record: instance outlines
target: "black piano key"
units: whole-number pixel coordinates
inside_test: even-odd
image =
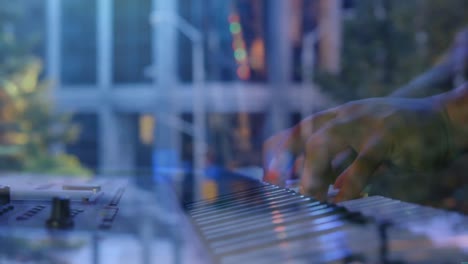
[[[211,224],[206,227],[201,227],[202,230],[207,232],[215,230],[219,230],[225,228],[230,228],[241,225],[247,225],[253,222],[260,221],[273,218],[280,214],[282,215],[290,213],[294,213],[301,210],[305,210],[312,207],[322,209],[327,206],[317,201],[313,202],[305,201],[302,203],[295,203],[271,210],[257,211],[254,215],[250,212],[244,214],[240,214],[216,223]]]
[[[274,201],[269,203],[262,206],[257,206],[250,208],[243,208],[240,210],[234,211],[229,214],[225,214],[218,217],[211,217],[207,219],[202,218],[195,221],[202,229],[209,229],[217,225],[221,225],[226,224],[230,221],[237,221],[243,218],[249,219],[247,218],[251,217],[255,218],[258,216],[271,216],[272,213],[279,212],[290,208],[294,208],[298,212],[306,210],[311,210],[308,208],[312,207],[321,206],[321,208],[327,208],[319,202],[309,200],[311,199],[304,197],[306,198],[294,199],[290,199],[278,201]]]
[[[291,192],[285,189],[277,188],[275,189],[271,189],[273,190],[267,192],[261,191],[260,192],[250,193],[240,196],[228,198],[221,200],[213,200],[211,204],[209,206],[205,206],[194,208],[195,209],[188,211],[192,214],[196,214],[198,211],[202,211],[208,209],[219,208],[226,207],[226,205],[233,204],[240,204],[244,203],[241,201],[249,200],[253,198],[259,197],[272,196],[279,194],[289,193]]]
[[[274,197],[287,196],[291,197],[291,194],[285,190],[279,189],[279,190],[267,193],[260,194],[256,195],[248,196],[238,199],[229,201],[225,204],[214,204],[208,208],[205,208],[198,210],[191,211],[190,214],[193,216],[203,215],[209,213],[220,212],[232,210],[238,207],[247,206],[252,203],[257,203],[263,199],[270,199]]]
[[[213,202],[217,200],[220,201],[227,200],[232,198],[241,196],[249,193],[253,193],[264,192],[270,190],[276,189],[280,189],[279,187],[272,185],[265,185],[263,186],[258,186],[238,191],[220,195],[211,198],[198,200],[197,201],[189,202],[184,203],[184,209],[187,210],[191,210],[198,207],[208,206],[212,205]]]
[[[233,229],[224,231],[220,233],[216,232],[205,232],[204,234],[207,240],[220,240],[235,236],[240,236],[246,233],[252,232],[256,232],[260,230],[273,228],[278,225],[283,224],[290,224],[295,222],[306,221],[311,221],[315,219],[325,218],[331,215],[338,215],[337,218],[345,214],[341,212],[338,212],[331,208],[326,208],[324,209],[307,211],[299,214],[291,215],[282,219],[276,222],[269,221],[259,222],[251,225],[245,226],[239,226]]]
[[[246,192],[238,193],[234,193],[234,194],[227,197],[217,198],[205,201],[201,201],[200,204],[189,207],[186,207],[187,211],[193,212],[207,208],[212,208],[210,207],[226,204],[233,201],[238,201],[243,199],[260,195],[265,195],[273,192],[280,191],[285,191],[285,189],[282,189],[277,187],[273,187],[266,190],[262,189],[257,189]]]
[[[285,241],[314,236],[318,236],[327,232],[333,232],[345,227],[348,223],[344,222],[342,217],[335,215],[306,222],[300,222],[291,224],[279,225],[274,228],[245,234],[242,236],[238,236],[227,239],[219,240],[214,242],[210,241],[210,247],[216,252],[217,249],[226,250],[233,247],[240,248],[256,247],[273,243],[280,243],[281,241]]]
[[[247,220],[233,225],[226,225],[218,227],[212,228],[205,228],[201,227],[200,229],[207,235],[219,233],[225,233],[233,231],[231,230],[238,231],[242,231],[244,228],[252,226],[261,224],[266,225],[271,225],[281,221],[284,221],[298,215],[306,215],[311,213],[315,211],[319,211],[323,212],[328,207],[318,204],[320,205],[315,205],[308,207],[303,208],[299,210],[286,211],[286,213],[274,212],[268,215],[262,215],[261,214],[262,218],[255,218],[251,220]],[[328,210],[331,212],[333,210]]]
[[[211,222],[215,222],[220,221],[223,219],[228,219],[233,216],[242,213],[247,212],[254,213],[263,209],[270,209],[279,207],[285,204],[298,203],[305,201],[309,201],[311,198],[304,198],[292,197],[289,196],[285,197],[281,197],[281,199],[275,200],[266,201],[257,205],[251,206],[242,206],[230,211],[224,211],[220,213],[212,213],[212,214],[193,217],[196,222],[200,224],[208,224]]]

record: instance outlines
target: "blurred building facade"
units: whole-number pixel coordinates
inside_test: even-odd
[[[193,102],[195,96],[193,42],[170,21],[155,22],[154,13],[170,14],[186,21],[200,32],[204,49],[203,82],[203,109],[205,118],[207,162],[213,162],[228,166],[259,164],[261,143],[265,136],[288,126],[301,117],[329,104],[329,100],[314,88],[312,72],[314,67],[322,67],[332,72],[339,71],[342,0],[336,0],[235,0],[229,1],[207,0],[200,1],[178,0],[48,0],[34,2],[42,14],[45,31],[42,46],[46,75],[55,85],[53,97],[58,111],[73,113],[74,119],[81,127],[80,139],[64,148],[69,152],[78,156],[83,163],[101,173],[134,173],[139,169],[150,169],[153,165],[153,155],[161,144],[166,144],[168,140],[154,132],[156,127],[162,127],[177,142],[172,145],[182,160],[193,160],[193,145],[198,143],[184,132],[202,124],[189,125],[194,121]],[[161,117],[161,106],[171,109]]]

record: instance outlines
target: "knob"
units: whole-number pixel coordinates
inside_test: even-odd
[[[391,221],[387,220],[383,220],[377,223],[377,225],[380,242],[380,263],[387,264],[401,264],[406,263],[398,260],[389,259],[389,252],[388,233],[388,229],[394,226],[394,225]]]
[[[0,186],[0,205],[4,205],[10,203],[10,188],[7,186]]]
[[[50,218],[46,222],[47,227],[55,229],[67,229],[72,228],[74,224],[71,216],[70,203],[70,199],[58,197],[54,197],[52,200],[52,206]]]

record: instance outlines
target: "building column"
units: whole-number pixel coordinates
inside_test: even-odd
[[[97,58],[97,82],[100,99],[108,102],[102,102],[98,108],[97,114],[99,123],[98,128],[99,172],[102,176],[115,169],[115,167],[119,162],[119,151],[118,147],[119,143],[117,133],[119,128],[117,122],[115,114],[112,110],[106,97],[109,96],[112,72],[111,64],[112,44],[112,21],[111,17],[112,13],[112,4],[111,0],[98,0],[97,13],[97,34],[96,38]]]
[[[112,46],[113,38],[113,27],[112,23],[113,19],[113,3],[112,5],[113,0],[97,0],[97,34],[96,38],[97,42],[96,44],[97,52],[97,80],[99,88],[101,92],[106,92],[110,91],[112,82],[112,65],[113,57],[112,59],[113,45]]]
[[[46,54],[46,68],[47,78],[53,81],[54,85],[58,87],[60,84],[60,65],[61,61],[60,56],[61,20],[60,22],[61,14],[61,0],[47,0],[46,5],[47,5],[46,24],[47,31]]]
[[[135,172],[136,156],[136,126],[134,116],[130,114],[117,113],[108,107],[105,107],[99,111],[99,137],[100,143],[99,147],[100,151],[99,161],[100,167],[100,174],[104,175],[113,174],[123,174],[127,176]]]
[[[98,147],[99,153],[98,158],[99,170],[99,174],[106,175],[117,170],[116,166],[120,164],[119,157],[120,152],[119,147],[120,141],[119,143],[117,132],[119,128],[116,115],[112,111],[108,106],[101,106],[97,114],[98,114]]]
[[[135,162],[136,154],[134,150],[136,142],[134,133],[135,125],[128,120],[131,116],[117,113],[113,108],[111,103],[112,83],[112,51],[113,32],[112,23],[112,0],[98,0],[97,26],[97,80],[100,99],[100,104],[98,108],[99,132],[98,136],[99,140],[99,174],[120,173],[128,173],[135,170]]]
[[[267,20],[265,24],[266,26],[265,34],[266,40],[266,50],[267,54],[266,59],[267,64],[268,82],[271,88],[270,97],[270,103],[267,126],[265,133],[268,135],[289,127],[289,108],[287,100],[287,90],[290,86],[292,73],[292,41],[289,34],[291,31],[290,27],[291,5],[291,1],[277,0],[270,0],[265,2]]]
[[[179,131],[168,123],[167,120],[174,120],[178,117],[176,101],[174,95],[178,83],[177,72],[177,48],[178,44],[177,39],[177,29],[172,20],[173,16],[177,16],[177,12],[178,0],[153,0],[153,15],[161,17],[155,18],[160,21],[153,26],[152,48],[153,60],[152,66],[155,89],[155,95],[157,99],[154,108],[154,114],[156,123],[155,130],[155,140],[153,156],[153,167],[155,170],[155,176],[164,171],[170,171],[180,166],[180,149],[181,140]]]
[[[52,85],[55,89],[50,90],[49,96],[51,101],[54,101],[56,96],[53,92],[55,92],[55,94],[60,87],[61,51],[60,47],[61,35],[61,0],[47,0],[46,5],[46,29],[47,29],[45,69],[47,79],[52,81]],[[61,153],[65,152],[65,147],[63,143],[56,143],[49,147],[49,151],[52,153]]]

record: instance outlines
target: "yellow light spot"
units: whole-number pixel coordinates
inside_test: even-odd
[[[204,199],[211,199],[217,196],[218,194],[218,186],[216,182],[212,180],[205,180],[202,185],[202,195]]]
[[[16,96],[18,94],[19,90],[16,84],[12,82],[8,81],[5,84],[5,88],[7,92],[10,96]]]
[[[150,145],[153,143],[154,139],[154,135],[155,121],[153,116],[149,115],[144,115],[140,117],[139,124],[139,133],[140,141],[144,143],[145,144]]]

